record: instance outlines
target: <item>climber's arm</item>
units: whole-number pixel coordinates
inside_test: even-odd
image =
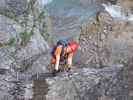
[[[72,63],[73,53],[70,53],[68,56],[68,62],[67,60],[68,64],[68,67],[71,68],[72,67]]]
[[[60,58],[62,47],[60,46],[58,47],[57,48],[55,52],[56,59],[55,70],[58,70],[59,68]]]

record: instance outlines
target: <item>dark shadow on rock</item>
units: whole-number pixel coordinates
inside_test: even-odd
[[[48,86],[49,86],[46,81],[45,79],[49,77],[52,77],[52,74],[50,73],[40,73],[42,74],[35,75],[33,81],[33,91],[34,95],[33,93],[33,99],[31,100],[46,100],[46,95],[48,92],[49,91]]]
[[[1,75],[5,74],[8,70],[3,68],[0,68],[0,73]]]

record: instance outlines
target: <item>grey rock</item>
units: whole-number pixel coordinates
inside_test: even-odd
[[[31,80],[32,76],[33,75],[39,72],[43,72],[47,71],[47,65],[49,61],[47,61],[47,57],[50,56],[48,52],[49,48],[48,44],[42,35],[42,32],[45,37],[45,32],[46,32],[44,24],[45,24],[45,16],[42,12],[44,12],[44,10],[43,5],[40,4],[38,0],[34,2],[33,0],[1,0],[0,7],[0,77],[1,75],[0,82],[0,100],[18,100],[25,99],[29,100],[30,97],[31,99],[32,94],[29,94],[29,91],[32,91],[31,87],[27,87],[27,84],[32,84]],[[29,39],[28,43],[24,46],[21,45],[22,39],[21,34],[26,31],[26,32],[32,32],[33,34]],[[40,17],[41,12],[42,13],[42,14]]]
[[[114,66],[101,69],[85,68],[82,69],[81,67],[80,69],[74,68],[72,70],[72,74],[73,75],[64,77],[64,73],[58,73],[56,77],[52,77],[48,78],[48,77],[43,78],[39,78],[35,81],[43,82],[45,84],[40,87],[37,88],[41,90],[41,89],[46,90],[44,94],[37,94],[33,96],[33,98],[37,98],[41,97],[46,99],[47,100],[98,100],[116,100],[114,99],[121,100],[132,100],[131,94],[132,90],[132,77],[130,76],[132,71],[132,64],[128,64],[130,65],[127,67]],[[126,82],[126,77],[128,77],[128,79]],[[130,72],[128,71],[130,68]],[[35,90],[34,90],[34,91],[38,92]],[[44,75],[45,77],[45,72]]]
[[[62,74],[58,74],[56,77],[52,78],[46,78],[46,81],[48,85],[48,89],[49,89],[46,95],[46,100],[97,100],[98,98],[102,98],[99,100],[103,100],[106,98],[110,98],[110,100],[114,100],[115,97],[111,96],[110,96],[112,92],[111,93],[108,89],[112,90],[117,93],[120,93],[116,90],[119,88],[121,88],[121,90],[125,89],[118,85],[117,86],[116,88],[110,88],[110,86],[114,86],[120,82],[118,82],[119,78],[117,76],[121,75],[121,74],[123,67],[108,67],[110,68],[96,69],[87,68],[85,69],[72,69],[72,75],[68,77],[67,75],[66,77],[62,76],[63,72]],[[115,81],[118,81],[115,83],[111,83]],[[119,83],[122,85],[122,84],[125,85],[127,84]],[[117,96],[117,94],[113,94],[116,96]],[[108,96],[106,93],[108,93],[109,92]],[[125,98],[124,96],[123,98]],[[118,100],[120,100],[119,98]],[[84,72],[85,71],[87,72]]]
[[[8,43],[11,38],[15,38],[16,40],[20,38],[18,37],[20,32],[22,32],[22,30],[23,30],[21,26],[11,19],[8,18],[8,17],[1,15],[0,16],[0,43],[3,44]]]
[[[78,68],[80,66],[78,65],[73,66],[72,70],[69,77],[67,77],[68,73],[63,72],[59,73],[54,78],[48,71],[47,67],[49,64],[49,58],[50,56],[48,51],[49,47],[45,39],[48,39],[45,33],[47,30],[43,27],[46,27],[44,10],[43,9],[43,5],[38,0],[32,1],[34,0],[1,0],[0,9],[0,44],[5,44],[0,47],[0,100],[28,100],[32,98],[35,100],[99,100],[132,100],[133,96],[132,95],[132,85],[133,81],[132,76],[132,61],[127,62],[127,65],[123,66],[120,62],[116,66],[112,61],[118,58],[123,58],[125,62],[128,57],[132,56],[132,39],[132,27],[128,26],[128,23],[115,22],[107,13],[100,13],[99,18],[99,22],[94,19],[92,23],[86,23],[83,27],[85,31],[81,34],[80,42],[83,47],[81,53],[82,56],[80,58],[83,62],[82,66],[87,68]],[[54,13],[61,16],[51,15],[54,21],[54,25],[58,25],[54,29],[55,33],[62,32],[64,37],[66,34],[63,32],[69,29],[70,29],[69,33],[76,33],[73,35],[75,38],[75,35],[79,29],[80,22],[83,22],[84,16],[79,16],[86,11],[87,4],[94,1],[85,0],[78,2],[74,0],[67,0],[65,10],[73,12],[77,6],[82,5],[81,9],[77,9],[82,11],[79,14],[78,18],[76,17],[78,13],[74,14],[74,17],[69,14],[65,13],[65,11],[61,12]],[[25,46],[20,45],[22,40],[20,33],[25,31],[33,33],[28,42]],[[100,69],[88,68],[93,65],[95,66],[100,63],[100,61],[105,61],[102,65],[108,65],[108,67]],[[111,33],[110,31],[116,32],[119,28],[129,32],[126,34],[124,33],[116,35],[115,33]],[[100,41],[100,45],[96,40],[100,37],[96,37],[100,30],[101,33],[103,28],[103,35],[104,35]],[[10,38],[15,38],[17,42],[13,45],[5,45],[9,42]],[[100,57],[97,52],[99,45],[101,53]],[[68,5],[72,3],[76,3],[76,6],[71,5],[69,9]],[[87,26],[85,25],[90,25],[90,32]],[[86,15],[85,19],[89,20],[88,19],[88,15]],[[103,27],[98,26],[100,23]],[[92,61],[90,65],[89,61]],[[41,13],[43,15],[40,17]],[[109,36],[111,38],[106,38]],[[126,29],[122,28],[125,27]],[[83,33],[87,32],[86,34]]]
[[[24,1],[18,0],[1,0],[0,9],[0,13],[11,16],[13,15],[18,16],[22,14],[23,14],[26,9],[28,5],[26,4],[28,4],[27,1],[28,0],[22,0]]]
[[[114,20],[107,12],[99,12],[96,19],[91,22],[93,23],[83,25],[81,29],[80,39],[81,51],[81,61],[86,62],[83,64],[87,65],[87,64],[95,67],[106,66],[107,64],[107,66],[118,63],[116,64],[126,63],[128,59],[132,57],[132,49],[133,51],[132,45],[131,47],[133,41],[131,38],[132,31],[133,31],[131,27],[133,26],[125,21]]]
[[[51,28],[50,33],[53,34],[54,39],[57,40],[61,38],[62,38],[66,37],[71,39],[72,38],[76,40],[78,40],[77,38],[79,37],[80,31],[80,25],[83,23],[89,22],[87,20],[91,17],[95,17],[95,13],[99,11],[100,10],[102,10],[101,6],[96,4],[96,0],[67,0],[63,0],[57,1],[59,0],[52,0],[54,1],[46,6],[48,10],[50,22],[52,27]],[[57,3],[60,2],[60,4]],[[93,12],[90,12],[91,11]]]

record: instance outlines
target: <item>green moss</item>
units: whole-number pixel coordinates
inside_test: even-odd
[[[32,32],[22,32],[21,34],[20,32],[21,40],[22,40],[21,43],[22,46],[26,46],[30,39],[32,35]]]

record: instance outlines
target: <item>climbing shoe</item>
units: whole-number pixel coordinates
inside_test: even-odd
[[[53,76],[57,76],[55,75],[60,72],[60,70],[56,70],[54,69],[52,73]]]

